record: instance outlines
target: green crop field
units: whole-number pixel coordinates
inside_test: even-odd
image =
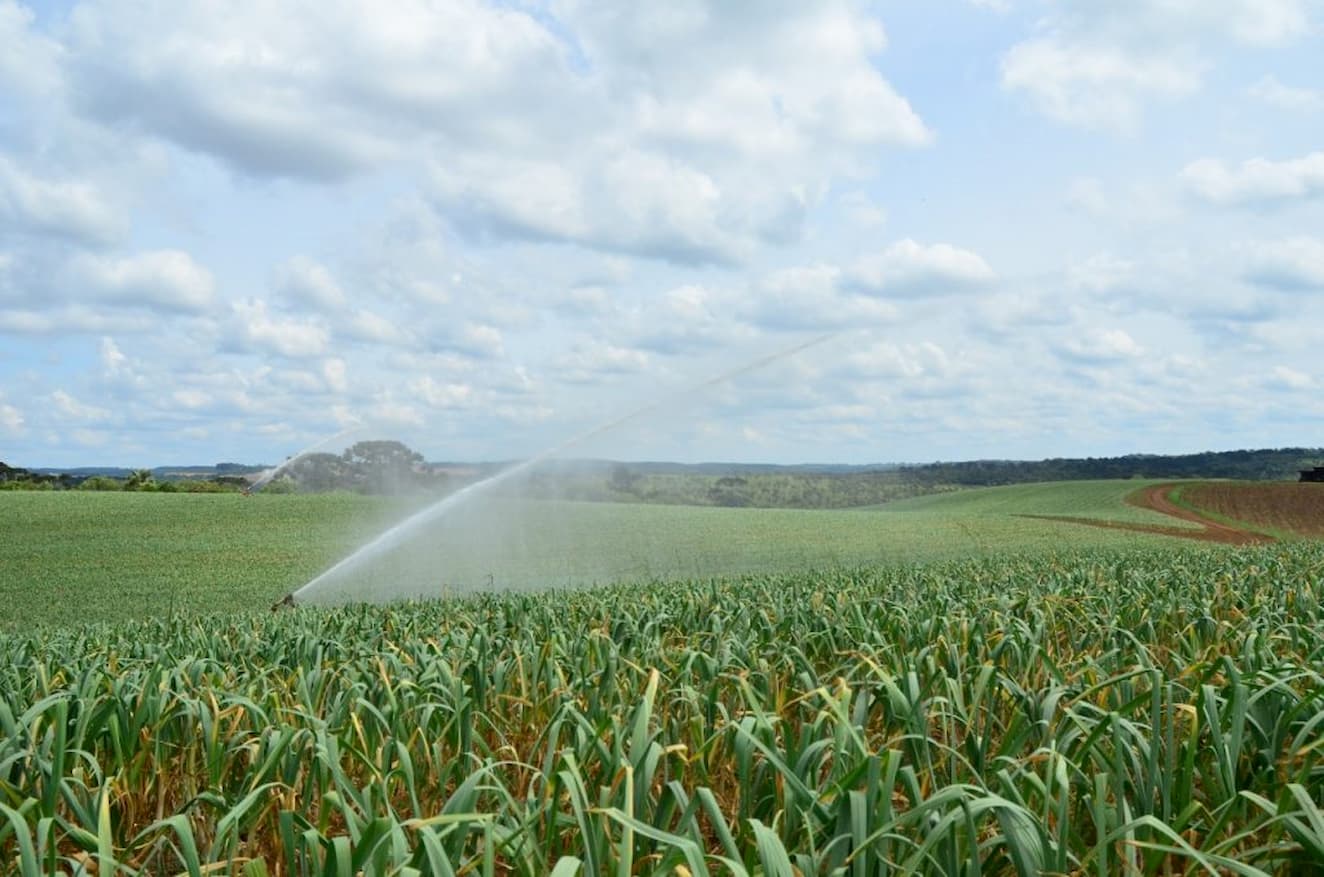
[[[0,860],[8,873],[274,874],[699,875],[1308,873],[1324,863],[1321,667],[1324,663],[1324,551],[1317,542],[1249,549],[1195,546],[928,563],[866,570],[473,597],[457,600],[97,625],[0,637]]]
[[[1035,513],[1142,522],[1174,521],[1124,504],[1124,495],[1145,482],[1069,482],[964,491],[858,511],[818,511],[493,500],[470,503],[430,526],[422,536],[310,596],[311,600],[365,599],[494,588],[518,588],[902,563],[1005,552],[1166,543],[1161,537],[1018,517]],[[204,613],[266,607],[407,513],[409,506],[353,495],[231,495],[9,492],[0,495],[0,531],[7,547],[0,559],[0,598],[7,607],[0,628],[138,618],[181,611]]]
[[[422,586],[446,599],[267,610],[266,606],[412,509],[367,497],[0,493],[0,600],[0,872],[22,874],[465,875],[732,875],[1053,874],[1315,873],[1324,866],[1324,544],[1308,540],[1245,549],[1024,516],[1042,514],[1139,524],[1174,522],[1123,502],[1134,484],[1084,482],[977,490],[857,511],[813,512],[497,500],[468,504],[403,546],[300,602],[380,597]],[[596,588],[544,586],[621,579]]]

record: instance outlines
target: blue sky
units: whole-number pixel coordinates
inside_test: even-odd
[[[960,0],[860,3],[393,2],[90,0],[35,5],[0,0],[0,460],[32,466],[277,460],[358,423],[361,437],[399,437],[434,459],[502,459],[532,455],[641,406],[665,405],[574,452],[626,459],[861,462],[1094,455],[1324,444],[1324,4],[1316,0]],[[700,392],[698,383],[830,332],[829,340]]]

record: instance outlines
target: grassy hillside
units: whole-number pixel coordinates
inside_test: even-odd
[[[1123,481],[1109,480],[1057,482],[972,489],[899,501],[876,508],[886,512],[983,518],[1022,515],[1057,515],[1128,523],[1192,527],[1196,525],[1127,503],[1127,496],[1147,486],[1168,482],[1136,479]]]
[[[1104,482],[987,489],[897,503],[870,511],[755,510],[599,503],[487,501],[462,507],[401,549],[362,565],[351,579],[309,597],[360,599],[493,588],[516,588],[894,563],[1015,552],[1162,543],[1164,538],[1019,517],[1039,513],[1149,520],[1146,513],[1121,502],[1133,483]],[[8,548],[0,557],[0,599],[7,605],[3,626],[134,618],[180,610],[211,612],[266,606],[297,587],[405,514],[408,509],[388,501],[348,495],[275,496],[48,493],[0,493],[0,531]]]

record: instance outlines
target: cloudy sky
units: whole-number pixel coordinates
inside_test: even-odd
[[[642,406],[657,409],[575,451],[624,459],[854,462],[1118,454],[1324,443],[1324,1],[1310,0],[892,0],[875,3],[523,0],[100,0],[0,3],[0,461],[31,466],[275,461],[352,425],[407,441],[433,459],[502,459],[533,454]],[[813,340],[796,354],[741,370]]]

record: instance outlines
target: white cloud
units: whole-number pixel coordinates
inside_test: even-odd
[[[887,210],[864,192],[857,190],[845,193],[837,199],[838,203],[850,219],[858,226],[863,228],[876,229],[886,224],[887,218]]]
[[[215,286],[211,273],[199,264],[187,253],[177,250],[158,250],[127,257],[108,257],[84,255],[76,259],[74,265],[76,275],[84,281],[93,299],[133,307],[143,307],[173,312],[198,313],[212,306]]]
[[[1271,74],[1263,77],[1247,89],[1248,94],[1257,99],[1281,109],[1293,112],[1313,112],[1324,110],[1324,90],[1305,88],[1286,85]]]
[[[408,333],[390,319],[377,313],[365,310],[358,310],[341,317],[335,324],[334,329],[336,337],[373,344],[402,345],[407,346],[411,344]]]
[[[1269,287],[1286,290],[1324,290],[1324,240],[1303,236],[1258,244],[1252,253],[1245,277],[1255,283]]]
[[[473,387],[467,383],[449,382],[439,382],[430,375],[425,375],[410,382],[408,388],[411,397],[421,400],[433,409],[452,409],[464,407],[473,397]]]
[[[382,426],[399,428],[404,427],[422,427],[426,421],[424,414],[416,406],[391,400],[385,400],[374,405],[369,409],[368,416],[369,421]]]
[[[756,282],[737,311],[742,318],[759,326],[779,330],[822,330],[848,328],[875,327],[892,323],[897,319],[897,309],[891,304],[844,289],[843,272],[835,266],[819,264],[785,269],[773,272]]]
[[[481,358],[499,357],[504,353],[502,332],[494,326],[479,324],[466,324],[457,337],[451,339],[452,345],[461,352]]]
[[[326,353],[329,343],[329,334],[323,326],[291,318],[273,317],[269,312],[266,302],[259,299],[250,299],[237,302],[232,306],[238,339],[244,346],[290,358],[302,358],[319,357]]]
[[[111,411],[105,408],[81,402],[65,391],[61,389],[52,393],[50,398],[56,410],[72,420],[88,422],[95,422],[107,420],[111,417]]]
[[[101,334],[107,332],[130,334],[148,332],[160,328],[160,321],[151,316],[131,313],[107,313],[103,309],[80,305],[55,306],[38,309],[16,309],[0,310],[0,332],[21,335]]]
[[[1089,364],[1102,364],[1137,358],[1143,354],[1144,350],[1125,330],[1096,328],[1086,330],[1078,336],[1067,340],[1058,346],[1058,352],[1067,358]]]
[[[171,397],[175,403],[187,409],[194,410],[204,409],[212,405],[214,400],[211,394],[202,390],[194,389],[180,389],[172,393]]]
[[[1306,390],[1314,388],[1316,384],[1315,379],[1310,375],[1285,366],[1277,366],[1273,370],[1266,383],[1271,386],[1292,390]]]
[[[405,0],[385,8],[365,2],[245,3],[214,7],[145,0],[124,3],[89,0],[74,11],[69,43],[77,61],[71,67],[86,111],[105,120],[130,124],[255,174],[326,179],[340,178],[400,155],[405,145],[428,133],[479,141],[496,133],[488,106],[518,104],[537,114],[540,102],[572,83],[559,42],[529,14],[467,0],[444,4]]]
[[[285,262],[277,271],[274,283],[276,292],[282,301],[292,306],[305,306],[324,312],[331,312],[343,308],[347,301],[345,293],[325,266],[305,256],[297,256]]]
[[[1283,45],[1307,36],[1312,30],[1312,0],[1112,0],[1106,3],[1057,3],[1038,24],[1039,34],[1013,46],[1003,57],[1001,73],[1003,88],[1026,93],[1042,112],[1059,121],[1088,128],[1127,133],[1137,131],[1145,106],[1153,101],[1175,101],[1201,89],[1206,71],[1212,66],[1211,51],[1223,43],[1257,46]]]
[[[881,253],[861,258],[849,271],[849,282],[861,290],[874,294],[899,297],[936,296],[964,292],[986,285],[996,278],[994,272],[979,254],[944,243],[925,245],[908,238],[892,244]]]
[[[60,67],[63,52],[57,42],[36,32],[32,27],[35,17],[32,11],[14,0],[0,0],[0,46],[4,46],[4,51],[0,53],[0,92],[12,89],[18,93],[38,97],[50,96],[62,87],[62,77]]]
[[[13,436],[18,436],[24,434],[26,420],[21,410],[5,401],[0,395],[0,431]]]
[[[337,357],[332,357],[323,361],[321,365],[321,374],[327,388],[333,392],[340,393],[346,392],[349,386],[347,377],[348,369],[347,364],[344,359]]]
[[[629,347],[607,343],[590,342],[577,345],[568,353],[556,358],[557,377],[574,383],[587,384],[595,383],[607,378],[628,374],[637,374],[643,372],[653,364],[653,357],[646,351]]]
[[[102,337],[99,347],[99,356],[103,369],[109,374],[114,374],[124,370],[128,367],[128,360],[112,337]]]
[[[1259,158],[1247,159],[1237,168],[1230,167],[1220,160],[1209,158],[1197,160],[1187,165],[1180,173],[1180,179],[1190,193],[1208,202],[1223,205],[1254,205],[1305,199],[1324,196],[1324,151],[1309,154],[1301,158],[1276,161]]]
[[[1174,99],[1191,94],[1200,86],[1201,64],[1190,59],[1169,55],[1141,56],[1118,46],[1080,44],[1047,38],[1023,42],[1010,49],[1002,61],[1001,79],[1004,89],[1025,91],[1043,113],[1059,121],[1084,127],[1127,132],[1137,128],[1144,102],[1150,98]]]
[[[876,342],[865,349],[847,356],[844,365],[847,370],[857,375],[870,378],[894,379],[898,378],[915,379],[927,376],[942,378],[950,377],[952,366],[949,356],[939,345],[929,342],[901,345],[889,342]]]
[[[1097,295],[1106,295],[1127,287],[1136,278],[1136,267],[1134,263],[1107,253],[1098,253],[1078,264],[1068,267],[1066,274],[1067,282],[1073,287]]]
[[[90,243],[105,243],[121,237],[125,230],[124,216],[111,206],[96,187],[85,181],[44,179],[26,171],[4,155],[0,155],[0,226],[18,232],[55,234]]]

